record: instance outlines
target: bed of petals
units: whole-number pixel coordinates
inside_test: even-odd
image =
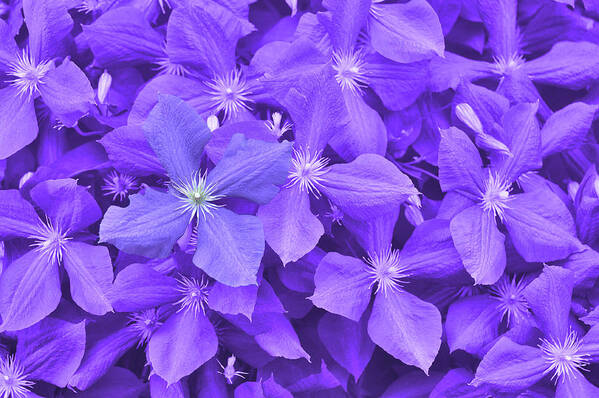
[[[599,184],[596,116],[599,100],[599,0],[0,0],[0,398],[56,397],[61,398],[236,398],[599,397]]]

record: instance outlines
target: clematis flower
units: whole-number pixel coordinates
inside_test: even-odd
[[[188,104],[176,97],[165,95],[160,98],[144,126],[144,132],[148,142],[166,170],[171,181],[167,193],[149,187],[144,192],[130,196],[130,204],[127,208],[110,207],[103,218],[100,228],[100,241],[110,243],[127,253],[153,258],[164,258],[170,254],[175,243],[193,222],[197,228],[199,240],[194,257],[194,264],[218,281],[231,286],[238,286],[254,284],[264,249],[264,236],[260,219],[251,215],[239,215],[224,207],[223,199],[227,197],[238,197],[262,204],[268,203],[278,192],[278,186],[284,183],[289,162],[291,148],[289,143],[268,143],[255,140],[247,140],[240,134],[233,136],[224,156],[211,171],[199,171],[203,150],[211,135],[206,123]]]
[[[525,296],[539,327],[544,335],[535,347],[517,344],[507,337],[502,337],[485,356],[479,366],[472,384],[476,386],[487,384],[514,393],[530,387],[548,375],[554,382],[556,387],[556,397],[589,397],[599,394],[599,388],[590,383],[581,373],[587,365],[596,360],[599,335],[599,328],[593,327],[585,334],[573,329],[568,319],[570,310],[573,284],[571,271],[555,266],[544,267],[543,273],[525,289]]]
[[[374,154],[364,154],[347,164],[328,165],[329,160],[321,155],[330,138],[345,127],[346,117],[345,105],[339,93],[340,88],[327,70],[301,81],[296,89],[291,89],[284,102],[295,124],[295,138],[292,164],[287,177],[287,183],[270,203],[261,206],[257,214],[264,224],[266,241],[279,256],[284,264],[298,260],[313,249],[324,232],[322,224],[310,211],[310,197],[326,196],[338,210],[362,221],[380,215],[417,193],[411,181],[390,162],[381,156]]]
[[[31,326],[44,318],[56,309],[61,298],[60,268],[64,268],[69,277],[71,296],[80,307],[91,314],[101,315],[113,310],[106,295],[111,286],[113,277],[111,258],[105,246],[95,246],[79,240],[80,233],[101,218],[101,211],[92,196],[72,179],[44,181],[38,184],[30,191],[33,202],[46,213],[44,218],[40,218],[32,205],[15,190],[0,191],[0,237],[5,240],[17,238],[29,238],[31,249],[10,264],[0,277],[0,313],[2,317],[1,330],[18,330]]]
[[[363,316],[374,295],[371,314],[367,315],[368,334],[373,342],[404,363],[418,367],[427,373],[437,354],[441,343],[442,326],[439,310],[432,304],[424,301],[410,291],[410,282],[421,280],[440,280],[459,276],[463,268],[451,241],[448,222],[444,220],[429,220],[419,225],[401,250],[392,249],[391,241],[394,227],[397,213],[362,223],[363,235],[358,237],[368,253],[368,258],[360,259],[333,252],[327,253],[318,266],[314,275],[315,291],[310,298],[315,305],[332,313],[344,316],[355,322],[364,322]]]
[[[504,225],[518,253],[528,262],[542,262],[560,260],[577,251],[582,250],[582,246],[574,234],[574,225],[568,210],[559,198],[546,190],[511,194],[513,183],[524,173],[540,167],[541,159],[539,130],[535,118],[537,106],[532,104],[520,104],[511,108],[505,115],[503,129],[512,135],[505,142],[512,155],[493,158],[490,166],[484,169],[478,151],[465,133],[454,127],[443,131],[439,151],[439,172],[441,188],[445,191],[457,192],[461,202],[451,221],[452,238],[466,268],[477,284],[493,284],[500,278],[505,268],[506,258],[504,244],[505,236],[498,228],[498,220]]]
[[[88,112],[90,104],[94,103],[94,92],[86,76],[68,57],[64,59],[60,57],[64,50],[64,42],[73,26],[73,22],[65,5],[49,0],[23,0],[23,9],[29,36],[24,48],[19,48],[13,39],[11,30],[4,20],[0,20],[0,73],[7,85],[0,89],[0,125],[4,126],[0,138],[0,159],[7,158],[35,140],[38,133],[38,124],[33,101],[40,96],[46,105],[63,126],[73,127],[81,117]],[[56,66],[55,60],[62,59],[61,64]]]
[[[72,323],[56,318],[49,317],[26,329],[19,331],[16,335],[17,339],[16,352],[12,355],[0,356],[0,396],[4,398],[37,398],[42,397],[34,392],[36,381],[43,381],[59,387],[65,387],[69,378],[77,368],[83,356],[85,347],[85,329],[84,322]]]

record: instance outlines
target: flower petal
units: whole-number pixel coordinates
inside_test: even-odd
[[[211,277],[226,285],[234,287],[255,284],[257,283],[257,274],[264,250],[264,234],[262,224],[256,216],[246,215],[239,215],[224,208],[218,208],[198,223],[198,245],[193,258],[194,264],[205,272]]]
[[[165,323],[153,334],[148,345],[148,359],[156,373],[170,385],[193,372],[217,353],[218,341],[214,328],[206,316],[200,313],[195,314],[189,311],[183,311],[171,315]]]
[[[518,53],[519,47],[517,20],[517,0],[478,0],[478,9],[482,20],[489,34],[489,45],[495,57],[503,57],[503,59],[508,59]]]
[[[501,319],[501,315],[497,309],[498,301],[490,296],[483,295],[461,298],[451,304],[448,310],[445,326],[448,344],[451,352],[460,349],[474,355],[483,355],[485,346],[494,340],[498,335],[498,329]]]
[[[315,305],[332,313],[344,316],[356,322],[360,319],[367,307],[371,297],[371,282],[366,271],[367,266],[362,260],[332,252],[326,255],[321,261],[314,276],[315,288],[314,293],[310,298]]]
[[[33,101],[29,101],[26,96],[20,95],[15,87],[7,87],[0,90],[0,123],[3,127],[0,133],[0,159],[5,159],[17,152],[35,140],[38,133],[38,125],[33,104]]]
[[[506,256],[504,243],[505,237],[498,229],[493,214],[485,211],[477,204],[462,211],[451,220],[450,227],[451,233],[456,249],[459,253],[466,269],[474,279],[476,284],[494,284],[503,273],[506,265]]]
[[[181,210],[181,202],[170,193],[165,193],[149,188],[143,193],[130,195],[130,203],[128,207],[124,208],[112,206],[107,210],[100,226],[100,241],[110,243],[125,252],[152,258],[156,257],[163,258],[170,254],[175,243],[183,234],[189,223],[190,215],[185,213]]]
[[[32,205],[23,198],[18,190],[0,190],[0,239],[9,239],[17,237],[26,237],[36,234],[36,228],[39,224],[39,218]]]
[[[169,95],[159,95],[157,104],[150,113],[143,127],[145,135],[150,145],[172,180],[176,182],[188,181],[199,168],[204,146],[210,138],[210,132],[205,122],[192,107],[179,98]]]
[[[379,293],[375,299],[368,325],[368,333],[374,343],[396,358],[409,365],[417,366],[427,374],[440,348],[442,331],[441,316],[438,309],[432,304],[424,301],[408,292],[402,291],[391,291],[387,295]]]
[[[483,181],[482,162],[478,151],[468,136],[462,131],[452,126],[451,128],[441,131],[441,141],[439,147],[438,166],[439,164],[439,178],[441,187],[445,192],[459,189],[463,190],[472,195],[476,196],[483,185]]]
[[[32,250],[16,260],[3,272],[0,278],[0,312],[3,321],[0,326],[0,330],[18,330],[26,328],[40,321],[56,309],[62,295],[60,285],[58,265],[50,263],[47,258],[36,251]]]
[[[544,157],[556,153],[576,148],[581,145],[590,129],[598,107],[595,105],[589,105],[582,102],[574,102],[554,113],[546,122],[541,131],[542,153]]]
[[[96,315],[101,315],[113,310],[107,295],[112,286],[113,275],[112,264],[109,253],[107,248],[103,246],[94,246],[80,242],[69,242],[64,254],[64,267],[69,275],[71,294],[72,298],[81,308],[90,313]]]
[[[70,33],[73,27],[73,22],[69,14],[65,3],[48,0],[23,0],[23,12],[29,34],[29,51],[38,61],[43,60],[51,59],[58,55],[59,51],[63,49],[61,45],[62,40]]]

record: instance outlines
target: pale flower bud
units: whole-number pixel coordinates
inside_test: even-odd
[[[218,117],[214,115],[210,115],[207,119],[207,125],[211,132],[219,128],[219,122]]]
[[[100,104],[104,104],[112,83],[112,76],[105,69],[99,79],[97,93],[98,99]]]
[[[457,117],[461,121],[474,131],[477,133],[482,134],[484,129],[480,120],[470,105],[466,103],[461,103],[456,106],[455,111]]]
[[[19,189],[21,189],[29,179],[33,176],[33,172],[26,172],[21,178],[19,182]]]
[[[575,199],[580,186],[580,185],[578,182],[574,181],[570,181],[568,184],[567,188],[568,194],[571,200],[574,201]]]

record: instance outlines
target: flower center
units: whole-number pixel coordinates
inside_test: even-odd
[[[509,278],[504,275],[496,284],[490,288],[492,294],[499,302],[497,308],[501,313],[503,318],[506,318],[508,326],[523,319],[528,316],[528,305],[523,295],[523,291],[527,284],[524,279],[517,280],[515,277]]]
[[[362,90],[367,84],[367,80],[364,69],[365,64],[362,53],[359,51],[341,51],[333,53],[333,68],[336,72],[335,78],[343,90],[348,90],[353,94],[361,94]]]
[[[370,266],[366,268],[369,277],[372,281],[370,286],[377,284],[376,294],[381,290],[386,296],[388,291],[401,291],[402,287],[407,283],[404,279],[411,275],[406,268],[400,264],[400,252],[389,247],[389,248],[378,253],[369,253],[369,257],[364,261]]]
[[[517,54],[513,54],[507,57],[501,56],[494,57],[494,61],[495,73],[502,76],[508,75],[512,73],[518,69],[524,64],[525,60],[521,55]]]
[[[205,305],[207,304],[209,291],[208,286],[208,281],[203,278],[199,281],[197,279],[188,277],[181,275],[178,281],[177,291],[181,293],[181,297],[175,304],[179,305],[177,312],[184,311],[191,311],[195,316],[201,312],[205,315]]]
[[[16,87],[21,96],[27,96],[30,100],[34,95],[39,93],[39,86],[44,84],[44,78],[52,66],[52,61],[45,61],[38,63],[36,61],[27,48],[17,57],[17,60],[9,65],[8,75],[13,77],[8,81],[12,86]]]
[[[228,384],[233,384],[233,381],[236,376],[245,379],[245,375],[248,373],[236,370],[234,365],[237,358],[233,355],[227,358],[227,364],[228,365],[224,366],[217,360],[222,370],[221,374],[224,376]]]
[[[509,194],[511,190],[509,182],[503,181],[497,174],[490,172],[484,184],[484,192],[481,192],[481,205],[484,211],[491,212],[497,217],[503,220],[505,208],[508,208],[507,203],[509,200]]]
[[[309,149],[302,149],[294,150],[292,161],[292,168],[289,174],[289,181],[287,187],[298,185],[302,192],[310,192],[316,196],[320,196],[319,187],[321,186],[322,176],[328,172],[327,165],[329,161],[328,158],[321,158],[321,152],[310,153]]]
[[[250,109],[250,105],[253,101],[249,98],[252,93],[245,79],[240,71],[236,69],[225,75],[216,77],[211,81],[206,83],[208,90],[206,92],[216,112],[224,111],[225,118],[233,116],[243,109]]]
[[[170,184],[183,204],[178,208],[185,213],[191,213],[191,218],[198,217],[201,215],[205,218],[206,216],[210,215],[212,211],[222,206],[214,203],[224,196],[216,194],[216,188],[214,184],[210,184],[206,182],[206,174],[195,172],[190,180],[183,182],[173,182]]]
[[[156,60],[155,62],[157,66],[156,69],[160,74],[164,74],[181,76],[185,76],[189,74],[189,72],[183,65],[171,62],[170,57],[163,57]]]
[[[36,229],[36,234],[29,237],[35,240],[35,241],[32,245],[40,252],[48,257],[52,261],[57,264],[61,262],[66,245],[71,238],[67,236],[68,231],[64,231],[58,226],[53,225],[50,219],[46,218],[46,222],[41,222]]]
[[[126,174],[120,174],[113,170],[104,180],[104,184],[101,189],[108,195],[112,195],[114,201],[118,198],[121,202],[129,195],[131,191],[138,189],[138,185],[134,177]]]
[[[147,343],[152,335],[156,329],[160,327],[163,323],[160,318],[158,311],[155,309],[151,309],[140,312],[132,314],[129,318],[130,320],[130,326],[138,333],[139,339],[138,347],[139,347]]]
[[[0,397],[5,398],[23,398],[29,395],[29,392],[34,383],[26,379],[29,376],[26,374],[22,365],[15,360],[14,356],[10,356],[0,360],[0,386]]]
[[[581,343],[574,331],[570,331],[562,343],[553,339],[549,340],[542,338],[539,347],[543,353],[543,357],[547,365],[546,374],[552,373],[552,380],[562,380],[575,376],[576,369],[582,369],[590,362],[588,355],[580,353]]]

